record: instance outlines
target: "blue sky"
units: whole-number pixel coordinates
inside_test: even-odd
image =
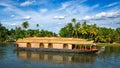
[[[58,33],[60,29],[61,28],[65,26],[66,24],[70,22],[72,18],[76,18],[77,20],[78,21],[82,23],[83,21],[87,21],[88,24],[92,24],[96,23],[99,26],[104,27],[108,27],[115,28],[120,27],[120,0],[0,0],[0,19],[1,23],[9,29],[14,28],[17,26],[21,26],[22,22],[27,21],[29,22],[30,26],[29,28],[32,29],[37,29],[36,26],[36,24],[40,24],[39,29],[44,29],[52,31]]]

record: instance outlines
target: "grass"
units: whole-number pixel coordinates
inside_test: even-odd
[[[96,43],[98,47],[99,46],[120,46],[120,43],[113,43],[115,44],[107,43]]]
[[[0,42],[0,46],[4,46],[10,44],[17,44],[14,42]]]

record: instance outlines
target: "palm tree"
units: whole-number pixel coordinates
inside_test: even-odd
[[[81,31],[83,38],[86,38],[87,32],[84,28],[81,28]]]
[[[78,36],[80,32],[80,30],[81,24],[79,22],[75,24],[73,31],[73,34],[76,35],[74,36],[78,38]]]
[[[39,34],[39,29],[38,29],[36,30],[35,31],[35,36],[37,36],[38,38]],[[36,24],[37,29],[39,26],[39,24]]]
[[[68,37],[72,37],[73,26],[72,23],[68,23],[66,27],[66,29],[68,33]]]
[[[74,27],[76,23],[76,19],[74,18],[70,21],[74,23]]]
[[[88,34],[88,38],[93,39],[95,42],[95,37],[96,37],[98,33],[98,29],[95,23],[94,25],[90,25],[88,28],[88,32],[87,30]]]
[[[36,24],[36,27],[39,27],[39,24]]]
[[[85,21],[82,25],[81,32],[84,38],[86,38],[86,36],[88,33],[87,34],[88,30],[88,26],[86,22]]]
[[[117,28],[116,29],[116,36],[119,44],[120,42],[120,27],[119,27]]]
[[[76,19],[74,18],[70,21],[74,24],[73,27],[72,33],[73,37],[76,37],[77,32],[76,31],[75,24],[76,26]]]
[[[29,25],[28,21],[26,21],[22,23],[22,27],[25,29],[26,29],[30,26]]]
[[[27,29],[29,26],[29,25],[28,21],[26,21],[22,23],[22,25],[23,29]],[[27,37],[27,35],[28,35],[26,31],[25,32],[25,37]]]

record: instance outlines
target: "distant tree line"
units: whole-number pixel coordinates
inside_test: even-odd
[[[90,40],[94,40],[94,42],[108,43],[112,43],[115,42],[120,43],[120,27],[119,27],[115,29],[103,27],[98,27],[96,24],[88,25],[87,22],[82,22],[84,23],[77,22],[75,18],[73,18],[70,23],[66,24],[63,28],[60,29],[59,34],[60,37],[78,38],[86,39]],[[21,26],[22,27],[17,27],[14,29],[9,30],[0,23],[0,42],[1,42],[5,41],[9,39],[13,39],[17,40],[18,38],[31,37],[54,37],[59,36],[55,33],[47,30],[40,29],[42,30],[36,29],[26,29],[30,26],[29,25],[28,21],[26,21],[22,23]],[[36,28],[40,27],[39,26],[39,24],[36,24]]]
[[[8,32],[9,34],[8,29],[5,28],[7,27],[4,27],[0,22],[0,42],[2,42],[6,40],[7,38],[8,40]]]
[[[103,27],[99,27],[95,24],[91,25],[89,25],[85,22],[82,23],[82,25],[79,21],[78,23],[74,17],[71,21],[71,23],[69,23],[66,25],[64,26],[66,27],[61,28],[60,32],[59,30],[59,35],[62,37],[66,37],[81,38],[90,40],[94,40],[94,42],[108,43],[119,42],[120,44],[120,27],[119,27],[115,29]]]
[[[57,34],[51,31],[40,29],[42,30],[36,29],[32,30],[34,29],[26,29],[30,26],[29,25],[28,21],[26,21],[22,23],[21,26],[22,27],[16,27],[15,29],[11,29],[9,30],[5,28],[7,27],[4,27],[0,22],[0,42],[3,42],[7,40],[12,39],[16,40],[20,38],[29,37],[53,37],[57,36]],[[36,24],[37,29],[39,26],[39,24]]]

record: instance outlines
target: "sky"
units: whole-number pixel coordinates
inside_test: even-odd
[[[30,24],[28,29],[39,29],[43,29],[51,31],[58,33],[60,29],[60,28],[64,27],[67,23],[71,22],[72,17],[73,18],[76,18],[77,22],[79,22],[82,24],[85,20],[87,23],[88,24],[96,24],[101,27],[114,28],[114,29],[120,27],[120,0],[0,0],[0,21],[5,27],[9,29],[17,27],[21,27],[21,25],[24,21],[28,21],[29,23]],[[39,24],[39,27],[37,28],[36,25],[37,24]]]

